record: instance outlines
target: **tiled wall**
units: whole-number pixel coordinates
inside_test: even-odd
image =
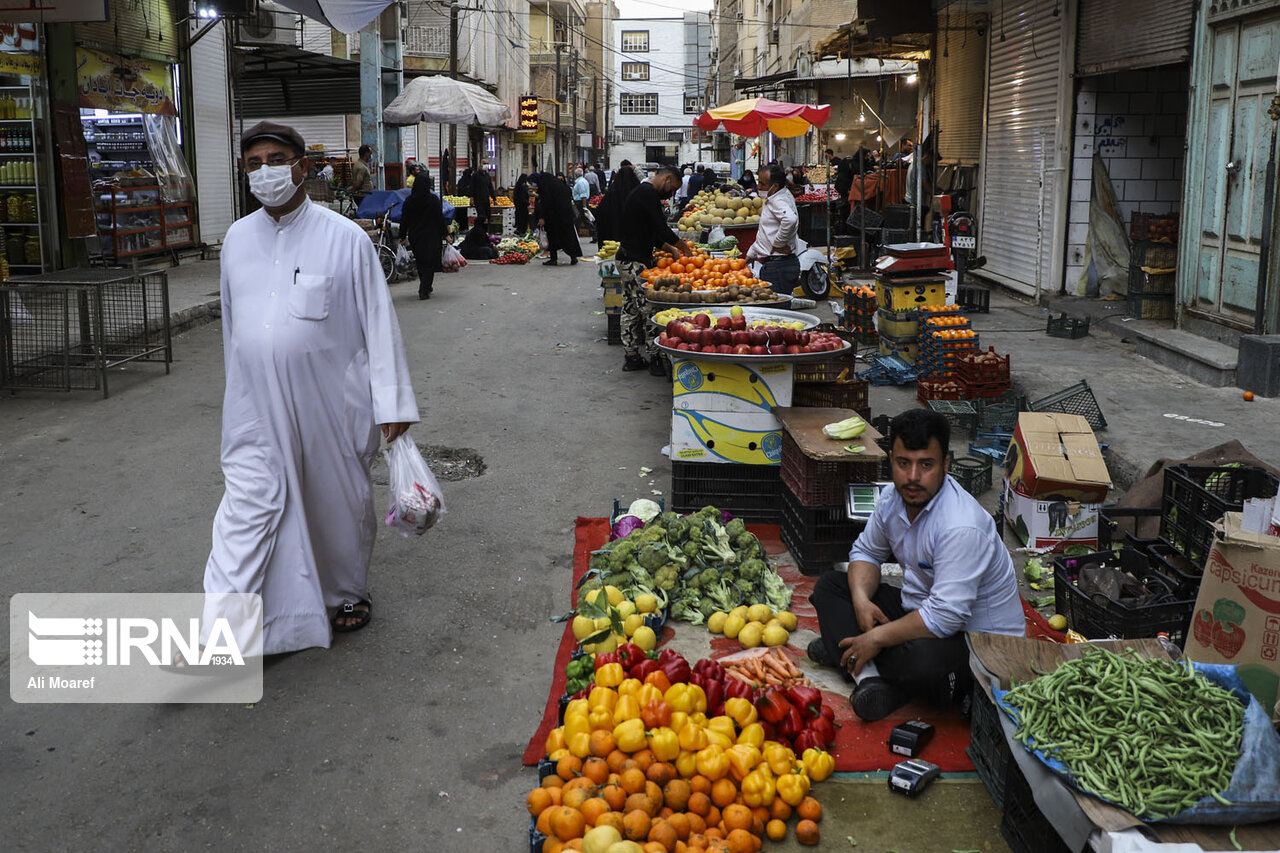
[[[1127,234],[1132,212],[1162,213],[1179,211],[1181,204],[1188,93],[1188,70],[1186,66],[1170,66],[1080,79],[1077,94],[1067,242],[1066,291],[1075,293],[1082,274],[1092,186],[1092,157],[1097,151],[1106,165],[1116,194]]]

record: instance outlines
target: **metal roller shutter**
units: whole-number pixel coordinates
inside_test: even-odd
[[[180,49],[174,3],[169,0],[108,0],[108,20],[99,22],[83,22],[74,24],[76,43],[113,53],[137,54],[144,57],[173,63],[179,61]]]
[[[1067,193],[1066,152],[1059,152],[1059,121],[1070,135],[1071,56],[1063,56],[1063,16],[1053,16],[1054,5],[1034,0],[1007,0],[992,14],[989,44],[989,67],[980,222],[981,251],[987,258],[985,273],[1016,290],[1031,293],[1046,289],[1061,276],[1061,252],[1057,247],[1063,236],[1055,193]]]
[[[265,117],[261,119],[245,120],[245,129],[259,121],[272,121],[292,127],[299,132],[308,146],[323,145],[327,152],[341,152],[347,149],[346,136],[346,120],[344,115],[322,115],[313,116]],[[242,128],[236,127],[236,144],[238,147],[239,133]]]
[[[937,81],[936,98],[939,156],[945,162],[957,162],[963,164],[978,164],[982,153],[982,125],[986,75],[987,51],[986,36],[978,34],[977,27],[986,24],[987,16],[941,14],[937,20],[939,31],[936,52]]]
[[[1195,0],[1129,0],[1123,4],[1111,0],[1080,0],[1078,39],[1076,58],[1076,74],[1085,76],[1187,62],[1191,55]]]
[[[230,131],[232,123],[226,70],[229,62],[225,25],[218,24],[191,47],[191,92],[194,114],[191,118],[196,158],[197,208],[200,240],[207,244],[220,243],[235,217],[235,172]]]

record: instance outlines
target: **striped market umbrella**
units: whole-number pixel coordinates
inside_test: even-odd
[[[815,106],[774,101],[766,98],[751,98],[708,110],[694,120],[694,125],[706,131],[721,129],[742,136],[755,137],[761,135],[767,130],[780,139],[804,135],[811,127],[821,127],[830,119],[830,105]]]

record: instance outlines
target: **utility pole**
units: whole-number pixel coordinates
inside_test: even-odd
[[[591,122],[592,144],[592,148],[595,149],[595,143],[599,135],[600,126],[599,117],[599,86],[600,68],[593,69],[592,82],[592,118]]]
[[[553,149],[554,159],[554,171],[560,171],[561,165],[561,108],[563,79],[561,61],[561,51],[567,46],[557,42],[555,46],[556,58],[555,99],[555,137]]]
[[[577,49],[575,48],[571,52],[572,58],[569,91],[571,95],[572,124],[571,137],[572,143],[571,150],[573,154],[570,161],[577,162],[579,152],[578,123],[578,83],[579,79],[578,70],[578,63],[579,59]]]
[[[459,9],[458,0],[450,0],[450,40],[449,69],[450,77],[456,80],[458,76],[458,17]],[[456,183],[457,164],[459,160],[457,145],[457,129],[456,124],[449,124],[449,149],[452,162],[451,167],[452,174],[448,176],[450,184]]]
[[[604,154],[606,166],[612,168],[610,157],[610,121],[612,106],[611,80],[606,77],[605,86],[604,136]]]

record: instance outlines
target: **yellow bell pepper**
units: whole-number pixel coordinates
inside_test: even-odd
[[[567,747],[570,753],[580,758],[586,758],[590,753],[590,736],[589,732],[576,732],[568,737],[567,742]]]
[[[589,708],[589,704],[588,699],[581,698],[571,700],[566,706],[564,718],[567,719],[572,715],[579,713],[585,713]]]
[[[552,730],[548,735],[544,744],[545,752],[549,755],[554,752],[565,748],[567,744],[564,727],[560,726]]]
[[[730,770],[730,758],[720,747],[711,745],[699,750],[696,757],[695,766],[698,773],[713,781],[723,778]]]
[[[708,721],[708,719],[705,713],[701,712],[696,712],[688,714],[690,721],[697,725],[706,728]]]
[[[762,756],[775,776],[781,776],[792,772],[795,762],[795,755],[792,749],[782,744],[774,742],[765,745],[762,750]]]
[[[662,701],[664,698],[664,693],[659,688],[652,684],[648,683],[644,683],[638,690],[637,696],[641,709],[651,701]]]
[[[688,779],[696,774],[696,753],[691,751],[681,749],[676,759],[675,764],[679,776],[684,779]]]
[[[753,723],[746,726],[738,735],[737,742],[741,744],[748,744],[760,749],[763,745],[765,741],[765,733],[762,724],[758,723]]]
[[[647,732],[648,744],[655,758],[660,761],[673,761],[680,755],[681,750],[677,733],[668,727],[660,727]]]
[[[804,773],[795,772],[777,776],[776,787],[777,796],[789,805],[794,807],[800,803],[808,793],[810,786],[810,780]]]
[[[639,679],[629,678],[624,677],[616,687],[620,696],[629,695],[638,696],[640,690],[643,685]],[[621,663],[617,665],[621,668]]]
[[[595,683],[600,686],[609,688],[618,687],[624,679],[625,673],[620,663],[610,663],[601,667],[595,671]]]
[[[689,717],[687,713],[673,710],[670,728],[677,732],[681,731],[689,723]]]
[[[749,699],[734,697],[725,701],[724,706],[725,714],[732,719],[740,729],[744,729],[758,720],[758,711]]]
[[[561,748],[551,752],[548,755],[548,759],[554,762],[558,762],[562,758],[571,754],[567,747],[565,748]]]
[[[678,736],[681,748],[696,752],[708,746],[709,742],[706,730],[700,726],[690,723],[685,726],[679,731]]]
[[[627,720],[615,726],[613,730],[613,738],[618,749],[628,753],[637,752],[647,747],[647,739],[643,722],[638,716]]]
[[[702,687],[691,683],[687,685],[691,698],[693,712],[704,712],[708,711],[706,695]]]
[[[608,708],[600,707],[590,711],[588,715],[589,726],[591,731],[600,730],[610,730],[615,724],[612,712]]]
[[[615,708],[619,695],[615,689],[599,686],[593,687],[586,700],[588,710],[604,707],[611,711]]]
[[[708,729],[704,729],[708,740],[708,745],[713,744],[720,746],[722,749],[727,750],[734,745],[734,740],[720,731]]]
[[[830,776],[834,770],[834,757],[829,753],[823,750],[815,748],[809,748],[804,751],[802,758],[808,776],[814,782],[821,782]]]
[[[767,764],[761,764],[741,781],[741,791],[744,803],[749,807],[771,806],[776,794],[776,784]]]
[[[736,740],[737,730],[734,722],[729,716],[717,716],[711,718],[707,724],[708,731],[716,731],[725,735],[732,744]]]
[[[694,686],[687,683],[679,683],[671,686],[664,695],[664,699],[671,707],[673,711],[680,711],[690,713],[700,709],[693,708],[693,697],[689,689]]]
[[[612,715],[612,719],[615,725],[625,721],[640,718],[641,705],[637,697],[633,695],[624,695],[619,697],[615,708]]]
[[[747,744],[737,744],[726,750],[730,760],[730,771],[736,781],[740,782],[760,764],[761,756],[759,749]]]
[[[566,741],[579,733],[589,733],[591,730],[588,714],[584,712],[570,714],[566,714],[564,732]]]

